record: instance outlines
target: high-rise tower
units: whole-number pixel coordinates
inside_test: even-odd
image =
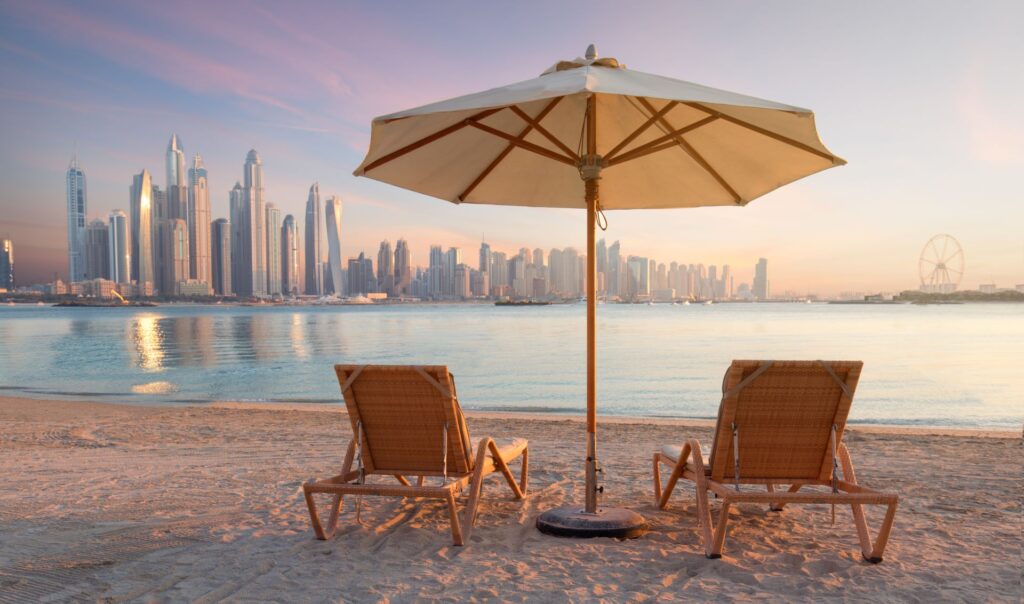
[[[122,211],[114,209],[108,216],[108,235],[109,267],[110,279],[116,283],[123,284],[131,283],[131,254],[129,222],[128,216]]]
[[[328,261],[333,285],[333,293],[338,296],[343,295],[341,245],[342,209],[341,199],[336,196],[332,196],[325,203],[325,216],[329,253]]]
[[[396,244],[394,258],[394,268],[395,292],[397,295],[408,294],[412,280],[411,263],[411,252],[405,239],[399,239]]]
[[[15,289],[15,280],[13,250],[13,242],[8,239],[0,240],[0,288],[3,288],[10,292]]]
[[[325,295],[324,286],[324,252],[326,251],[324,237],[324,232],[325,223],[323,217],[318,183],[313,183],[310,189],[306,207],[305,224],[305,294],[320,296]]]
[[[293,296],[300,293],[299,285],[300,281],[300,249],[296,222],[293,215],[289,214],[284,218],[281,229],[281,258],[282,292],[286,295]]]
[[[131,279],[137,282],[140,291],[147,291],[147,282],[151,288],[156,286],[153,246],[154,224],[153,189],[150,174],[144,169],[140,174],[134,175],[130,189],[130,211],[131,231],[130,240],[132,261],[130,267]]]
[[[67,237],[68,253],[68,278],[70,282],[76,282],[84,279],[86,270],[84,253],[87,203],[86,184],[85,173],[81,170],[76,155],[70,163],[66,176]]]
[[[210,235],[211,221],[207,171],[200,155],[196,154],[188,171],[188,205],[187,220],[189,235],[190,257],[190,277],[198,281],[209,283],[211,279],[211,261],[210,257],[211,247]]]
[[[185,156],[183,148],[176,134],[172,134],[166,153],[166,180],[167,190],[170,191],[172,187],[177,186],[186,187],[185,160]]]
[[[279,295],[282,291],[282,269],[281,212],[272,204],[266,203],[266,239],[267,261],[267,273],[266,294],[271,295]]]
[[[89,223],[86,229],[84,252],[86,260],[85,279],[109,279],[109,232],[107,224],[102,220],[97,219]]]
[[[213,222],[211,226],[212,239],[211,254],[211,276],[214,293],[222,296],[232,295],[232,264],[231,260],[232,246],[232,240],[231,223],[226,219],[221,218]]]
[[[769,285],[767,273],[767,260],[764,258],[760,258],[755,267],[755,273],[753,281],[752,294],[757,299],[764,300],[769,298]]]
[[[263,165],[258,152],[253,149],[248,152],[244,166],[243,177],[243,186],[245,203],[249,217],[244,234],[245,239],[243,245],[251,250],[251,258],[246,270],[251,272],[251,291],[246,293],[255,296],[264,296],[268,293],[267,284],[268,276],[267,272],[266,219],[264,195]]]
[[[394,258],[392,248],[389,240],[385,240],[380,243],[377,264],[377,282],[379,290],[390,296],[395,295]]]

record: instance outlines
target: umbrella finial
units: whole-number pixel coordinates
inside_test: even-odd
[[[590,44],[587,48],[585,55],[586,59],[591,61],[597,58],[598,56],[596,48],[594,44]]]

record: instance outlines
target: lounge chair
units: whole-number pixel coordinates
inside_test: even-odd
[[[336,532],[343,495],[375,495],[440,499],[447,502],[454,545],[463,545],[475,522],[483,477],[497,470],[501,472],[517,500],[523,498],[527,488],[528,464],[528,445],[525,439],[497,440],[487,437],[480,440],[474,454],[465,420],[457,399],[453,378],[446,366],[335,365],[335,369],[347,408],[353,435],[345,456],[340,475],[325,479],[308,481],[303,487],[312,525],[318,539],[328,539]],[[321,524],[314,498],[319,493],[333,495],[326,531]],[[469,497],[461,522],[456,507],[456,498],[468,485]],[[508,464],[520,455],[523,460],[518,484]],[[366,478],[383,474],[397,480],[397,484],[370,483]],[[425,477],[437,477],[440,484],[429,486],[425,484]],[[418,477],[415,486],[406,478]]]
[[[666,446],[653,454],[654,497],[659,508],[664,509],[679,478],[695,482],[698,518],[706,557],[720,559],[732,503],[768,503],[772,511],[781,511],[786,503],[850,504],[864,559],[874,563],[881,562],[897,507],[898,495],[875,491],[858,484],[850,454],[841,439],[862,366],[862,362],[784,361],[734,361],[724,376],[722,399],[709,460],[705,460],[698,440],[690,439],[681,446]],[[862,505],[871,504],[888,506],[876,540],[872,543]],[[709,493],[722,500],[716,527],[712,522]],[[664,491],[661,486],[660,464],[673,467]],[[786,493],[774,490],[779,485],[790,485]],[[813,491],[798,492],[802,487],[819,486]],[[767,490],[754,489],[752,484]]]

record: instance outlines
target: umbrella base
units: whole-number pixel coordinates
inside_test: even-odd
[[[648,525],[642,516],[630,510],[619,508],[599,508],[596,513],[589,514],[575,506],[551,509],[537,517],[536,526],[539,532],[559,536],[582,538],[604,537],[623,538],[636,538],[645,533]]]

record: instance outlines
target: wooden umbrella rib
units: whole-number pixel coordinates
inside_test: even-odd
[[[576,161],[571,158],[552,151],[548,149],[528,142],[524,140],[520,140],[516,137],[503,131],[488,126],[476,121],[467,120],[468,125],[472,126],[482,131],[503,139],[508,141],[514,145],[523,149],[553,160],[561,162],[571,166],[576,166]]]
[[[826,152],[821,151],[810,146],[777,133],[755,125],[735,117],[728,115],[699,103],[691,102],[686,102],[687,105],[694,108],[729,122],[810,153],[828,160],[834,163],[838,158]]]
[[[376,168],[419,148],[455,132],[477,121],[504,109],[506,107],[500,107],[482,111],[462,121],[456,123],[407,145],[368,164],[363,170],[364,173]]]
[[[460,202],[465,201],[466,197],[496,168],[515,147],[514,143],[509,143],[502,151],[471,183],[457,198]],[[537,123],[541,122],[547,115],[564,97],[556,97],[549,103],[542,110],[533,120]],[[528,124],[520,133],[516,138],[520,140],[524,139],[534,128],[534,124]]]
[[[697,129],[718,119],[717,116],[711,115],[682,128],[672,131],[665,135],[635,148],[608,161],[608,167],[639,158],[648,154],[677,146],[674,140],[677,137]],[[672,142],[668,145],[663,144],[670,141]]]
[[[728,183],[703,157],[693,146],[684,139],[681,134],[673,138],[677,144],[696,162],[717,181],[720,186],[724,189],[732,196],[735,203],[742,204],[742,198]],[[638,97],[638,101],[650,112],[655,115],[658,123],[668,130],[673,131],[674,129],[665,117],[658,117],[649,101],[642,97]]]
[[[509,109],[513,112],[555,145],[568,156],[575,161],[579,160],[578,155],[541,125],[538,121],[532,118],[516,105],[511,105]]]
[[[670,101],[660,110],[654,113],[649,119],[627,136],[604,156],[604,159],[609,161],[620,151],[637,137],[644,132],[660,118],[666,114],[680,103],[677,101]],[[639,100],[646,101],[643,97],[634,97]]]

